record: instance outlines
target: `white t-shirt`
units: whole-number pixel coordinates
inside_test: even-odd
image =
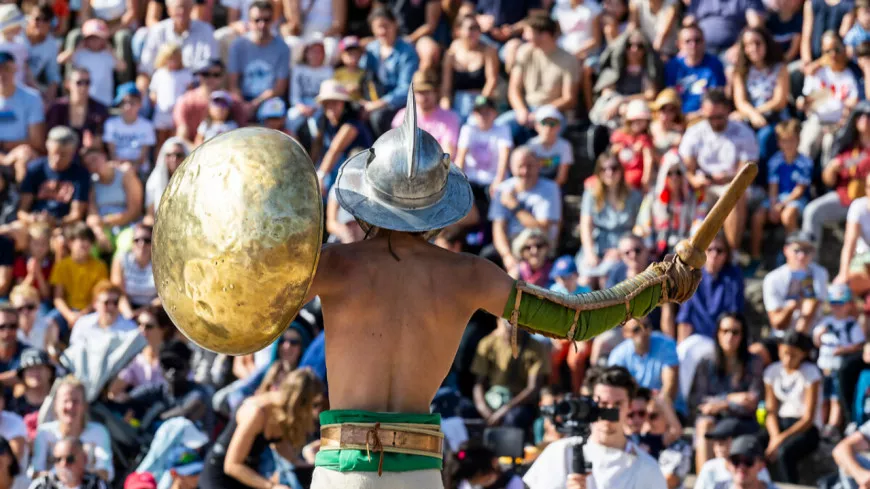
[[[602,12],[601,7],[593,0],[584,0],[582,4],[575,6],[571,6],[570,2],[558,3],[554,6],[551,16],[560,25],[561,34],[557,42],[561,48],[572,54],[577,54],[583,44],[594,36],[594,21]]]
[[[629,440],[624,450],[612,449],[590,441],[584,447],[584,458],[592,464],[592,473],[587,484],[587,489],[667,489],[667,484],[656,460]],[[573,444],[578,443],[580,438],[570,437],[553,442],[545,448],[522,479],[530,489],[564,489],[571,466]]]
[[[780,404],[778,416],[782,418],[800,418],[806,409],[805,402],[806,391],[813,383],[821,381],[822,377],[821,371],[813,364],[809,362],[802,363],[798,369],[791,373],[787,373],[784,369],[781,362],[776,362],[766,368],[763,375],[763,380],[766,385],[772,386],[774,393]],[[815,424],[818,428],[822,428],[823,424],[821,407],[823,394],[821,386],[819,386],[817,403],[815,411]]]
[[[15,413],[3,410],[0,414],[0,435],[7,440],[12,440],[17,438],[21,438],[27,441],[27,429],[22,417]],[[20,489],[28,487],[30,480],[27,476],[24,469],[30,465],[30,456],[29,443],[25,443],[24,448],[24,452],[20,461],[21,473],[15,479],[13,483],[12,489]]]
[[[114,95],[114,75],[115,59],[112,53],[107,50],[96,52],[81,48],[75,51],[72,58],[72,65],[85,68],[90,75],[90,82],[89,94],[92,98],[111,108]]]
[[[726,458],[715,458],[705,462],[698,475],[693,489],[714,489],[717,484],[730,482],[733,478],[726,466]],[[772,482],[770,476],[769,470],[765,467],[759,472],[758,477],[760,481],[768,483]]]
[[[729,121],[724,131],[720,133],[715,132],[707,121],[701,121],[687,129],[679,147],[679,155],[685,159],[693,158],[697,160],[698,168],[710,175],[717,173],[735,174],[739,163],[749,161],[758,161],[759,155],[759,148],[754,131],[744,123],[736,121]]]
[[[499,151],[504,148],[513,148],[513,141],[508,126],[493,125],[489,130],[484,130],[472,124],[464,124],[460,130],[457,149],[467,149],[464,165],[466,175],[470,181],[482,185],[488,185],[492,183],[497,173]]]
[[[844,101],[858,97],[858,83],[849,68],[839,72],[835,72],[829,67],[825,66],[818,69],[814,74],[806,76],[802,92],[804,96],[812,96],[812,110],[823,123],[837,123],[842,119]]]
[[[823,370],[839,370],[842,364],[843,357],[834,355],[834,350],[839,347],[848,346],[862,343],[866,340],[863,329],[855,318],[838,319],[831,315],[823,318],[814,328],[813,335],[820,345],[817,363],[818,367]]]
[[[788,300],[796,300],[800,298],[814,297],[821,302],[827,301],[827,287],[829,275],[826,269],[815,263],[810,263],[807,271],[791,271],[787,265],[780,266],[766,275],[763,281],[763,301],[766,311],[775,311],[783,308]],[[782,336],[786,330],[791,329],[801,312],[796,310],[791,324],[788,328],[781,330],[772,330],[773,336]]]
[[[560,166],[565,165],[570,165],[574,163],[573,149],[568,141],[560,137],[556,140],[554,144],[548,148],[544,146],[541,136],[535,136],[527,143],[532,152],[536,155],[540,163],[540,176],[552,179],[556,178]]]
[[[25,333],[23,329],[19,328],[17,334],[18,340],[38,349],[45,349],[45,337],[49,326],[45,317],[38,316],[29,333]]]
[[[119,116],[115,116],[108,119],[104,126],[104,134],[103,138],[104,142],[114,144],[116,149],[117,157],[121,160],[135,160],[140,157],[143,146],[153,146],[156,142],[155,130],[152,122],[139,116],[132,124],[128,124]]]
[[[15,41],[9,41],[0,36],[0,51],[10,53],[14,56],[16,66],[15,81],[20,84],[24,84],[27,64],[30,57],[29,42],[21,36],[16,37]]]
[[[865,196],[854,200],[850,205],[847,214],[847,224],[858,223],[860,233],[857,242],[855,254],[861,254],[870,251],[870,199]]]
[[[95,16],[108,22],[120,19],[123,15],[126,9],[126,0],[89,0]]]
[[[149,85],[149,90],[156,94],[156,109],[164,113],[171,112],[176,102],[185,92],[195,79],[190,70],[184,68],[175,71],[171,71],[165,68],[159,68],[154,72]]]
[[[291,107],[301,103],[307,105],[314,105],[321,85],[323,82],[332,78],[334,73],[334,68],[328,65],[324,65],[319,67],[312,67],[302,64],[298,64],[293,67],[290,76],[289,98]]]
[[[85,449],[88,459],[87,469],[92,470],[107,470],[110,482],[114,477],[113,457],[111,447],[111,442],[108,430],[101,423],[87,422],[85,428],[80,437]],[[54,445],[64,436],[59,432],[59,421],[51,421],[39,425],[33,447],[33,462],[31,467],[34,472],[48,471],[51,467],[49,459]]]
[[[114,335],[138,329],[137,324],[133,321],[125,318],[119,315],[115,322],[108,327],[101,327],[98,323],[98,313],[94,312],[81,317],[77,320],[73,326],[70,338],[70,345],[80,342],[89,340],[104,335]]]

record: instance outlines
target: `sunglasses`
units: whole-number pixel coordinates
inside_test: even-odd
[[[0,324],[0,331],[6,331],[17,330],[18,328],[18,324],[16,323],[3,323],[5,324]]]
[[[807,255],[812,254],[814,250],[812,248],[799,246],[796,246],[792,248],[792,252],[796,254],[802,254]]]
[[[208,72],[202,72],[198,75],[204,78],[219,78],[224,74],[220,71],[216,72],[210,72],[206,71]]]
[[[90,80],[88,79],[80,79],[76,81],[75,80],[75,85],[80,87],[89,86],[90,84]]]
[[[545,127],[558,127],[561,123],[557,120],[553,119],[546,119],[538,123]]]
[[[757,460],[755,458],[742,456],[733,456],[729,458],[729,462],[736,467],[744,466],[748,468],[753,466]]]
[[[742,334],[741,330],[737,329],[726,329],[724,328],[719,330],[719,333],[723,335],[739,336]]]
[[[53,457],[53,463],[55,464],[59,464],[64,463],[68,465],[75,463],[76,459],[75,455],[71,454],[71,455],[62,456],[58,457]]]
[[[628,415],[629,418],[646,418],[647,414],[645,410],[639,410],[637,411],[631,411]]]
[[[136,238],[132,241],[137,244],[149,244],[149,246],[152,242],[152,238],[148,237],[147,238],[143,237],[139,237],[141,238]]]
[[[35,311],[38,307],[38,305],[34,304],[24,304],[24,305],[17,307],[17,309],[19,313],[24,312],[31,312]]]

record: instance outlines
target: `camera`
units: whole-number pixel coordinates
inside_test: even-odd
[[[541,408],[542,414],[550,419],[558,431],[573,436],[582,435],[586,433],[589,424],[599,420],[618,421],[620,412],[615,408],[602,408],[590,397],[567,394],[564,399],[551,406],[545,406]]]

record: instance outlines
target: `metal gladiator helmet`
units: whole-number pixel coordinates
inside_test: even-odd
[[[372,226],[402,232],[423,232],[441,229],[462,219],[470,211],[473,201],[471,188],[463,172],[450,162],[450,155],[446,154],[433,136],[417,127],[413,83],[408,96],[403,125],[386,132],[368,149],[356,154],[347,160],[340,169],[336,183],[336,196],[341,206],[356,218]]]

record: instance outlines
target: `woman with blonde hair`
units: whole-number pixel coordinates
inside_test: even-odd
[[[200,478],[200,486],[227,489],[261,488],[266,489],[290,489],[286,486],[276,484],[259,473],[258,469],[265,451],[272,447],[286,460],[295,460],[307,441],[307,437],[315,428],[315,405],[322,399],[323,387],[318,377],[307,368],[294,371],[285,377],[276,388],[256,394],[242,404],[223,432],[218,437],[207,457],[205,466]]]
[[[175,105],[181,97],[194,82],[194,77],[191,71],[184,67],[182,60],[182,46],[177,43],[171,42],[164,45],[158,50],[155,61],[156,69],[149,85],[149,97],[155,108],[153,118],[154,125],[157,132],[157,147],[161,147],[162,143],[175,133],[175,126],[172,113]]]
[[[660,158],[670,150],[678,147],[686,127],[680,96],[674,88],[666,88],[660,92],[650,107],[654,112],[654,116],[650,126],[650,131],[657,156]]]
[[[21,284],[14,287],[10,293],[9,299],[13,307],[18,310],[19,316],[18,339],[23,342],[33,347],[49,351],[55,350],[59,339],[59,332],[56,324],[52,321],[48,321],[40,313],[40,295],[37,289],[30,285]]]

